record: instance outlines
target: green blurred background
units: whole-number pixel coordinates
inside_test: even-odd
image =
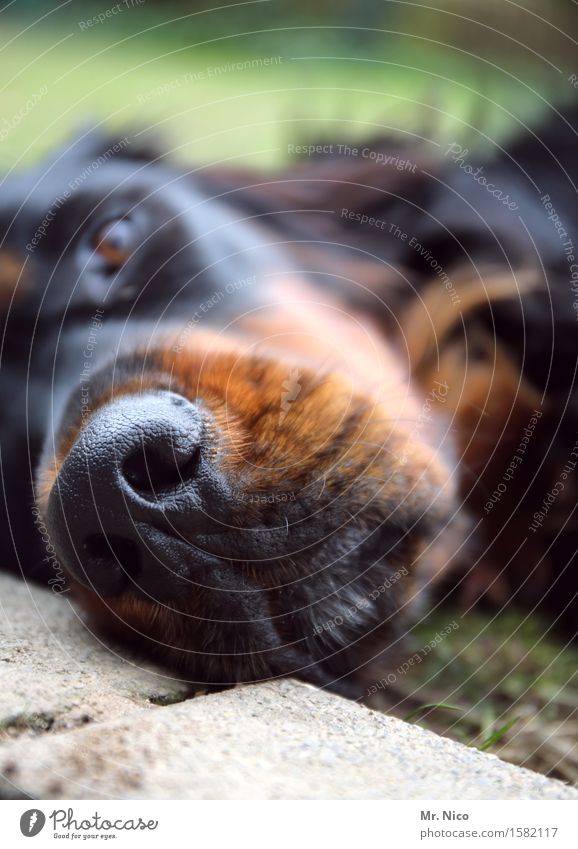
[[[123,0],[97,3],[15,0],[0,5],[0,170],[26,165],[91,121],[132,133],[133,129],[158,129],[182,161],[239,163],[270,168],[288,161],[287,145],[326,140],[353,140],[388,133],[428,146],[458,141],[472,148],[499,144],[524,123],[578,98],[572,75],[578,75],[578,5],[570,0],[525,0],[523,5],[507,0],[428,0],[418,3],[395,0],[251,0],[236,4]],[[577,650],[564,645],[539,619],[509,610],[497,615],[476,611],[460,620],[460,629],[423,663],[384,694],[377,706],[510,759],[567,780],[578,781]],[[442,610],[421,624],[412,637],[415,647],[423,646],[456,612]]]
[[[551,103],[566,103],[578,93],[567,80],[578,68],[578,6],[570,0],[526,0],[524,8],[509,0],[488,0],[483,6],[473,0],[440,0],[414,4],[393,0],[360,0],[340,3],[327,0],[253,0],[236,4],[139,0],[49,3],[38,0],[14,0],[0,6],[0,126],[2,164],[8,167],[38,156],[88,120],[118,127],[158,127],[183,159],[209,161],[240,159],[271,167],[286,159],[287,144],[312,139],[369,137],[383,131],[418,135],[443,142],[465,139],[470,146],[501,139],[521,122],[531,120]]]

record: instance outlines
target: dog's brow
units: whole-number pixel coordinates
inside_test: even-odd
[[[0,303],[4,304],[10,301],[13,295],[22,293],[27,289],[28,277],[25,260],[10,250],[4,249],[0,251]]]

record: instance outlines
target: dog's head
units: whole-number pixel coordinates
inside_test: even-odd
[[[280,247],[279,230],[200,190],[194,177],[117,144],[115,151],[70,151],[16,183],[4,200],[5,242],[15,256],[27,255],[30,292],[14,290],[12,314],[30,321],[32,360],[50,374],[40,406],[44,447],[36,481],[37,502],[60,561],[72,581],[78,598],[101,621],[182,668],[196,682],[218,685],[293,673],[321,683],[355,677],[358,667],[382,653],[399,612],[407,608],[439,564],[436,536],[453,510],[454,491],[431,409],[442,404],[448,387],[434,385],[426,404],[415,399],[404,370],[370,321],[351,314],[335,292],[312,287],[289,242]]]

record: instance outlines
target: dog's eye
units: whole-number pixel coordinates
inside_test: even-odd
[[[123,218],[109,222],[98,230],[93,239],[93,248],[109,266],[118,267],[125,263],[135,248],[136,237],[134,223],[129,219]]]

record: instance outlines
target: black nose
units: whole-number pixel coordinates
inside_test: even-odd
[[[199,406],[172,392],[160,391],[140,396],[124,396],[103,406],[87,422],[63,463],[49,498],[47,517],[50,534],[64,565],[82,583],[105,595],[118,595],[133,584],[156,598],[167,598],[179,585],[183,558],[181,534],[189,537],[205,526],[214,496],[211,469],[207,459],[206,418]]]

